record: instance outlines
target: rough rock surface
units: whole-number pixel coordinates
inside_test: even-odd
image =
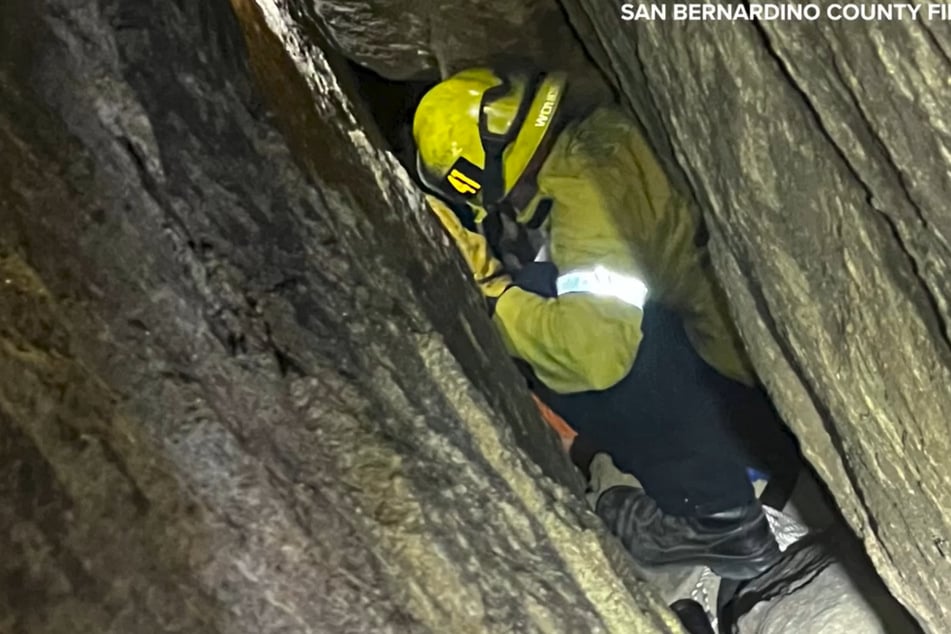
[[[951,632],[951,441],[951,247],[951,215],[946,208],[951,192],[951,135],[946,108],[951,99],[951,23],[925,19],[884,22],[621,22],[617,4],[590,0],[565,0],[572,13],[583,13],[592,21],[622,92],[671,166],[678,166],[707,219],[714,257],[757,368],[778,405],[891,590],[931,632]]]
[[[439,79],[473,64],[482,64],[491,59],[510,59],[545,65],[556,64],[583,77],[588,88],[604,92],[606,85],[588,59],[557,0],[527,0],[501,4],[496,0],[403,0],[399,2],[384,0],[282,0],[281,4],[300,22],[311,25],[348,58],[390,79]]]
[[[300,42],[277,3],[215,0],[4,0],[0,13],[0,632],[15,634],[200,632],[678,632],[669,611],[631,577],[626,562],[578,497],[579,484],[519,384],[461,267],[446,272],[452,252],[399,167],[357,123],[359,116],[320,50]],[[280,32],[287,56],[267,25]]]

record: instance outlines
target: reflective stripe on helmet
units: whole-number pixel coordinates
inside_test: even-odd
[[[570,293],[581,292],[613,297],[639,308],[643,307],[648,291],[647,286],[638,278],[611,271],[600,265],[590,269],[573,271],[559,276],[556,283],[557,292],[559,296]]]

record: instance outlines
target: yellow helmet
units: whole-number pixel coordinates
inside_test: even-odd
[[[502,202],[517,185],[551,129],[566,86],[565,76],[559,73],[531,76],[524,72],[501,77],[489,68],[472,68],[455,74],[432,88],[420,100],[414,117],[413,134],[417,150],[417,168],[424,185],[448,200],[467,203],[475,207],[491,207]]]

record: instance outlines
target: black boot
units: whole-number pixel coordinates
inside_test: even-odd
[[[756,501],[744,506],[701,517],[682,517],[665,514],[642,489],[625,486],[615,486],[606,491],[598,498],[596,512],[635,558],[646,565],[657,566],[674,564],[683,565],[704,565],[720,576],[729,579],[748,579],[758,576],[777,561],[781,554],[760,503]]]

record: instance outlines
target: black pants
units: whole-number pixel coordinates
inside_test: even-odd
[[[631,372],[610,389],[564,395],[553,392],[539,382],[532,386],[540,398],[599,450],[608,452],[621,470],[634,474],[664,512],[679,515],[702,515],[745,504],[754,498],[747,472],[748,465],[772,470],[791,460],[796,451],[789,435],[771,433],[782,426],[764,391],[725,378],[698,356],[688,339],[679,315],[651,301],[644,308],[643,337]],[[553,295],[553,266],[534,265],[524,269],[515,282],[527,290]],[[753,444],[765,455],[757,456],[745,445]]]

